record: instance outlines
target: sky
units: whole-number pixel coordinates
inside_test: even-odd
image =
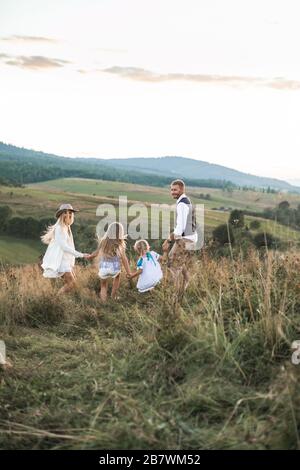
[[[299,26],[300,2],[296,0],[0,0],[0,141],[23,147],[60,155],[107,158],[182,156],[215,163],[253,174],[300,182],[300,63],[299,58],[300,30]]]

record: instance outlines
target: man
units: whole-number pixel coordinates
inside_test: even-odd
[[[196,222],[194,216],[193,208],[190,200],[185,193],[185,185],[183,181],[178,179],[172,182],[170,188],[171,195],[176,201],[176,224],[173,232],[169,235],[168,239],[163,242],[163,249],[165,250],[171,246],[172,242],[174,242],[173,246],[169,253],[169,266],[174,278],[177,290],[180,291],[181,277],[183,278],[183,290],[187,287],[189,280],[189,270],[191,266],[193,252],[195,248],[198,238],[196,230]]]

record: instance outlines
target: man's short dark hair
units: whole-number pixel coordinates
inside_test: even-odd
[[[171,183],[171,186],[176,185],[177,185],[182,188],[185,188],[185,184],[183,180],[179,179],[175,179],[177,180],[173,180]]]

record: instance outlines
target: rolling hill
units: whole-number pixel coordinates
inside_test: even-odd
[[[118,181],[160,187],[170,184],[170,177],[151,174],[132,170],[133,169],[116,168],[102,159],[92,158],[62,157],[8,145],[0,142],[0,184],[7,185],[18,185],[55,179],[63,177],[76,177],[98,179],[109,181]],[[187,184],[200,187],[218,188],[231,187],[236,187],[233,183],[222,180],[210,179],[190,179],[186,180]]]
[[[229,168],[223,166],[189,158],[170,156],[171,157],[149,158],[140,158],[114,159],[106,160],[105,164],[116,168],[148,173],[150,172],[154,174],[168,176],[175,178],[188,178],[195,179],[199,178],[223,180],[230,181],[239,186],[247,186],[259,188],[264,188],[268,187],[281,190],[291,191],[296,190],[300,191],[300,188],[294,187],[289,183],[281,180],[248,174]]]
[[[219,165],[183,157],[133,158],[121,159],[75,158],[62,157],[32,150],[17,147],[0,142],[0,183],[11,182],[20,184],[41,181],[63,177],[79,177],[119,181],[156,186],[163,186],[168,184],[171,178],[179,177],[184,178],[189,186],[208,187],[221,187],[225,184],[235,186],[248,186],[258,188],[269,188],[293,192],[300,192],[300,187],[294,186],[285,181],[248,174]]]
[[[82,239],[82,249],[86,250],[89,243],[94,246],[94,237],[95,227],[99,220],[96,215],[96,211],[99,204],[108,203],[116,205],[118,201],[118,196],[127,196],[130,208],[133,203],[139,202],[147,205],[160,203],[165,204],[172,204],[168,187],[157,187],[83,178],[61,178],[27,185],[23,187],[12,188],[0,185],[0,206],[9,206],[12,211],[13,217],[24,218],[33,217],[37,221],[50,220],[61,202],[68,202],[80,210],[76,218],[75,228],[83,225],[88,231],[88,235]],[[283,199],[288,201],[291,207],[295,209],[300,203],[300,194],[286,194],[235,190],[229,193],[225,190],[213,188],[203,190],[190,187],[188,193],[194,204],[205,204],[204,221],[205,239],[209,240],[213,230],[219,225],[227,222],[230,209],[238,209],[248,211],[255,211],[257,215],[245,215],[245,222],[249,225],[254,221],[259,221],[259,227],[250,231],[255,235],[261,231],[267,232],[283,241],[300,246],[300,231],[288,226],[281,225],[278,221],[264,219],[264,212],[265,208],[275,208]],[[34,239],[23,238],[21,232],[17,234],[7,234],[3,233],[0,237],[0,264],[20,264],[35,263],[39,255],[43,253],[45,248],[39,243],[39,232]]]

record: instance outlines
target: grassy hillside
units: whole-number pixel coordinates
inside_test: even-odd
[[[276,179],[259,177],[241,172],[233,169],[203,161],[180,157],[140,158],[116,159],[84,158],[68,158],[37,151],[17,147],[0,142],[0,183],[9,183],[21,184],[47,180],[62,177],[72,177],[95,178],[111,181],[121,181],[148,185],[163,186],[168,183],[168,179],[178,177],[185,178],[189,184],[214,188],[221,188],[225,186],[247,186],[259,188],[271,187],[276,189],[300,192],[300,188],[295,187],[284,181]]]
[[[170,198],[169,187],[159,188],[115,182],[98,181],[75,178],[50,181],[29,185],[27,190],[31,191],[31,195],[39,194],[39,198],[46,194],[55,199],[58,193],[65,198],[68,197],[76,203],[76,197],[79,204],[86,202],[95,206],[100,203],[118,200],[118,196],[127,195],[128,201],[136,201],[148,204],[157,203],[173,204],[174,200]],[[296,207],[300,202],[300,195],[284,194],[273,194],[254,191],[245,191],[235,190],[229,193],[220,189],[195,188],[191,187],[188,192],[194,204],[204,204],[205,210],[205,230],[208,237],[212,230],[221,223],[225,223],[228,219],[228,211],[216,210],[222,207],[234,209],[244,209],[261,212],[268,207],[273,208],[283,200],[289,201],[292,207]],[[249,224],[253,220],[259,220],[261,224],[259,231],[267,231],[285,241],[300,241],[300,232],[272,221],[246,215],[245,221]],[[209,195],[210,199],[201,198],[200,194]],[[89,206],[86,210],[88,214],[93,214]],[[79,217],[88,215],[82,213]]]
[[[0,260],[1,264],[19,264],[36,263],[39,255],[45,251],[45,249],[42,244],[38,241],[32,240],[26,240],[9,236],[0,236]]]
[[[281,257],[272,252],[260,257],[254,250],[247,258],[214,260],[204,252],[196,260],[192,281],[183,299],[179,300],[167,280],[153,292],[142,295],[129,288],[126,278],[122,280],[119,302],[103,305],[97,300],[98,282],[94,268],[81,268],[77,272],[80,289],[75,296],[57,297],[58,284],[45,280],[35,266],[10,269],[0,274],[0,317],[1,339],[5,340],[9,357],[13,364],[13,368],[0,371],[0,448],[5,449],[241,449],[299,449],[300,400],[299,395],[300,366],[291,364],[291,342],[300,338],[300,253],[292,251]]]
[[[150,187],[119,182],[111,182],[99,180],[93,180],[78,178],[66,178],[33,184],[18,188],[12,188],[5,186],[0,186],[0,205],[8,205],[12,208],[14,215],[21,217],[31,216],[39,219],[53,216],[59,204],[63,202],[69,202],[81,210],[76,217],[77,221],[84,224],[96,225],[99,220],[96,216],[96,209],[99,204],[106,202],[117,203],[119,195],[127,195],[129,203],[136,202],[142,202],[148,205],[152,203],[162,203],[171,204],[175,202],[170,198],[168,187]],[[300,204],[300,195],[274,194],[250,191],[241,191],[235,190],[230,193],[218,189],[196,188],[190,187],[188,192],[194,203],[205,204],[205,229],[206,237],[209,238],[213,229],[228,220],[229,215],[228,211],[212,209],[233,208],[261,211],[268,207],[274,207],[283,200],[288,200],[293,208]],[[21,240],[17,240],[5,238],[0,238],[0,260],[11,262],[14,258],[14,248],[18,246],[20,262],[33,262],[36,258],[36,253],[42,253],[44,248],[39,245],[38,241],[24,242],[23,249]],[[300,242],[300,232],[272,221],[258,218],[261,224],[260,228],[252,232],[267,231],[285,241]],[[245,220],[248,224],[257,217],[246,216]],[[209,194],[210,199],[204,199],[199,196]]]
[[[105,161],[106,165],[126,171],[130,170],[148,173],[150,172],[156,175],[162,176],[167,176],[175,178],[188,178],[196,179],[200,178],[222,180],[232,181],[231,182],[240,186],[248,186],[258,188],[265,188],[269,187],[284,190],[296,190],[300,191],[300,188],[293,187],[288,183],[282,180],[256,176],[252,174],[245,173],[217,164],[212,164],[208,162],[194,159],[175,156],[167,156],[169,157],[151,158],[140,158],[110,159]]]
[[[109,181],[121,181],[131,183],[143,184],[152,186],[163,186],[169,183],[169,177],[162,174],[157,174],[154,181],[153,175],[131,169],[117,168],[110,163],[106,164],[106,160],[95,158],[69,158],[17,147],[0,142],[0,184],[11,186],[22,185],[28,183],[48,180],[63,177],[79,177],[97,179],[101,179]],[[220,187],[229,186],[236,186],[232,183],[227,181],[222,176],[220,180],[216,179],[206,179],[201,176],[192,179],[194,186]]]
[[[111,197],[115,198],[120,194],[127,194],[128,199],[152,203],[172,203],[169,192],[169,187],[149,187],[140,185],[117,182],[111,182],[79,178],[65,178],[27,185],[28,189],[43,190],[51,193],[54,191],[85,194],[91,196],[95,195],[99,197]],[[188,187],[188,193],[193,198],[194,202],[204,203],[209,208],[224,206],[229,207],[261,211],[265,208],[270,207],[274,207],[283,200],[289,201],[292,206],[296,207],[300,202],[300,195],[283,193],[264,193],[260,191],[250,191],[234,190],[230,192],[221,189],[213,188],[202,188]],[[201,199],[199,194],[209,194],[212,200]]]

